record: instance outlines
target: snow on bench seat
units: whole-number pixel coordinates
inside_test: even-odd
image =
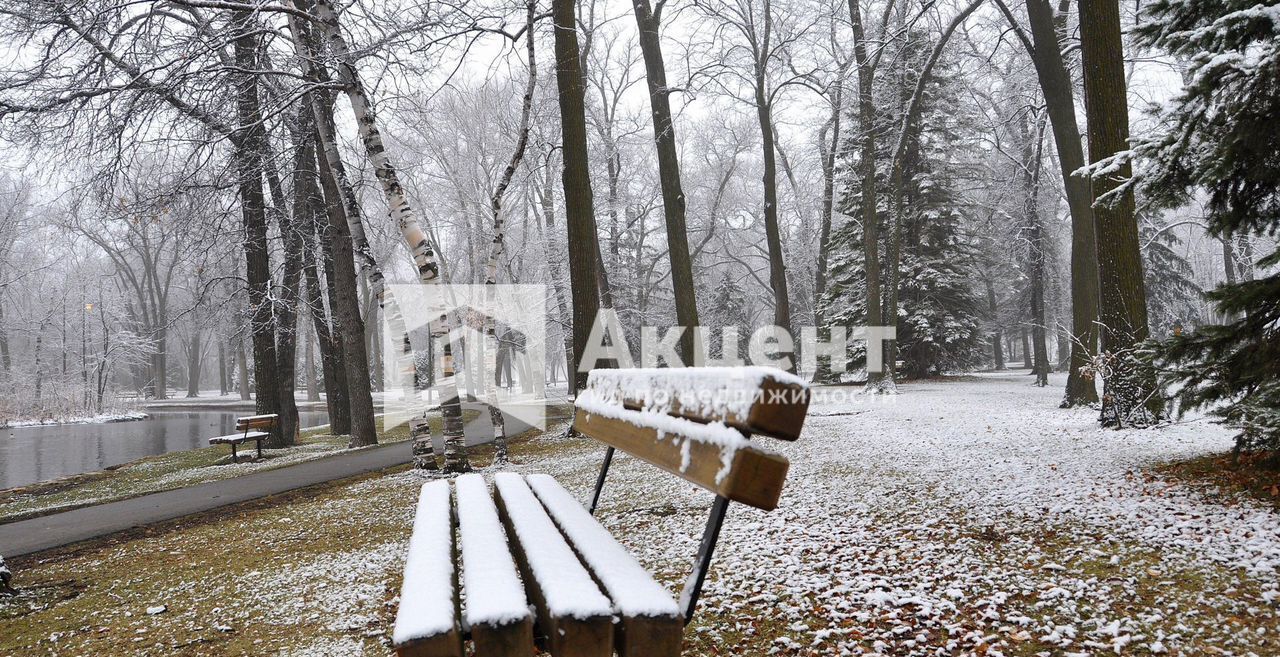
[[[238,444],[254,440],[258,440],[268,437],[270,433],[259,431],[244,432],[215,437],[209,439],[209,444]]]
[[[460,475],[455,481],[457,509],[462,558],[463,582],[466,596],[465,620],[471,631],[476,654],[496,657],[504,655],[529,655],[532,644],[532,617],[501,521],[482,474]]]
[[[546,635],[551,653],[555,655],[570,654],[581,657],[610,657],[613,644],[612,603],[601,591],[521,476],[515,473],[499,473],[494,476],[494,495],[510,537],[512,550],[520,566],[528,592],[536,604],[540,632]]]
[[[654,411],[704,422],[719,421],[741,430],[793,441],[799,437],[809,402],[808,384],[796,376],[774,368],[754,366],[744,367],[654,368],[601,369],[590,371],[586,388],[606,402],[636,410]]]
[[[660,657],[679,654],[683,631],[683,623],[674,599],[597,520],[550,475],[532,474],[525,479],[553,520],[612,600],[614,610],[622,618],[618,649],[620,657]]]
[[[575,401],[576,410],[574,428],[582,434],[626,452],[724,497],[766,510],[775,508],[790,464],[784,457],[751,444],[739,430],[718,422],[701,423],[655,410],[636,410],[627,408],[591,388],[580,393]]]
[[[399,607],[393,631],[393,642],[402,657],[459,657],[463,656],[462,635],[458,622],[458,602],[454,564],[454,529],[449,482],[440,480],[426,483],[421,488],[403,576]]]

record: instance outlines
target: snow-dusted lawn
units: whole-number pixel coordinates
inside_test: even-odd
[[[37,419],[17,419],[0,421],[0,428],[16,428],[73,424],[101,424],[142,420],[147,419],[149,414],[137,411],[122,411],[89,416],[53,417]]]
[[[927,655],[1280,654],[1276,567],[1280,560],[1280,516],[1245,499],[1212,502],[1182,485],[1151,477],[1147,468],[1154,463],[1229,449],[1229,432],[1202,420],[1148,431],[1098,431],[1093,412],[1056,409],[1062,381],[1045,390],[1029,387],[1030,377],[1016,373],[903,386],[901,396],[881,404],[852,401],[814,406],[803,438],[792,445],[761,438],[788,455],[793,467],[780,507],[770,514],[733,506],[685,653],[695,655]],[[57,559],[17,576],[49,586],[72,579],[89,587],[76,598],[11,621],[0,602],[0,654],[19,648],[136,655],[149,646],[197,645],[200,654],[385,654],[419,481],[411,472],[376,477],[292,502]],[[625,545],[675,589],[693,558],[711,495],[629,458],[618,459],[599,515]],[[551,473],[582,500],[588,494],[602,448],[550,437],[513,449],[521,471]],[[165,577],[134,573],[145,555],[159,554]],[[151,617],[144,611],[161,603],[168,611]]]

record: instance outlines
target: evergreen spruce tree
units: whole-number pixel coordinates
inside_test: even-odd
[[[1190,325],[1199,313],[1198,305],[1203,297],[1204,292],[1194,280],[1194,272],[1190,264],[1177,250],[1184,242],[1176,234],[1153,221],[1144,221],[1140,213],[1140,236],[1146,284],[1148,314],[1151,335],[1163,338],[1169,337],[1183,327]]]
[[[1185,87],[1177,98],[1158,111],[1164,130],[1160,136],[1137,146],[1138,153],[1152,161],[1146,191],[1167,206],[1179,204],[1201,189],[1208,193],[1207,216],[1210,233],[1220,238],[1248,235],[1276,235],[1280,228],[1280,122],[1280,4],[1275,0],[1157,0],[1148,6],[1135,33],[1141,44],[1157,48],[1189,62]],[[1256,266],[1265,273],[1252,280],[1223,285],[1208,294],[1226,321],[1166,340],[1156,352],[1166,380],[1180,384],[1181,409],[1212,406],[1213,412],[1239,428],[1237,450],[1280,449],[1280,273],[1274,269],[1280,262],[1280,249],[1262,257]]]
[[[905,205],[898,296],[897,338],[903,374],[911,379],[976,366],[984,359],[982,298],[974,287],[976,251],[961,238],[963,218],[954,208],[962,206],[953,176],[955,165],[948,157],[962,137],[954,109],[960,104],[956,85],[942,63],[926,88],[924,109],[908,146],[903,195]],[[852,220],[834,229],[830,239],[829,285],[820,301],[828,325],[861,326],[866,323],[866,282],[861,223]],[[861,217],[862,193],[855,177],[861,169],[858,149],[843,149],[850,161],[842,162],[837,174],[846,177],[848,196],[841,205],[846,215]],[[910,93],[917,81],[910,66],[897,75],[881,77],[881,94],[888,99]],[[910,59],[930,50],[924,36],[915,34],[897,56]],[[886,126],[896,126],[901,121],[900,108],[888,103],[883,112]],[[865,344],[853,343],[850,367],[865,366]],[[882,171],[876,178],[877,199],[890,198],[888,176]],[[880,235],[887,229],[888,211],[879,207]],[[889,161],[891,144],[883,143],[877,161]],[[885,271],[882,285],[891,280]]]
[[[712,299],[704,310],[707,322],[708,355],[712,358],[719,359],[723,358],[723,337],[725,327],[734,327],[737,332],[737,356],[745,359],[750,332],[751,322],[748,314],[746,297],[740,285],[726,268],[722,274]]]

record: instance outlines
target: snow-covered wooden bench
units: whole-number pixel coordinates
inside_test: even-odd
[[[236,419],[236,429],[238,433],[214,437],[209,439],[210,445],[227,444],[231,446],[233,461],[238,463],[237,446],[246,442],[252,441],[256,443],[257,458],[262,458],[262,440],[269,436],[278,419],[278,415],[274,414],[259,415],[242,417]]]
[[[452,488],[446,480],[427,482],[421,489],[392,639],[400,656],[463,657],[470,638],[476,656],[497,657],[530,655],[535,640],[555,657],[642,657],[668,657],[680,654],[684,626],[693,614],[730,500],[769,510],[776,507],[789,465],[785,458],[747,442],[751,433],[791,440],[798,438],[808,406],[808,389],[802,381],[782,372],[760,368],[692,368],[685,370],[600,370],[592,372],[587,388],[576,399],[575,430],[608,445],[589,512],[549,475],[495,474],[492,493],[481,474],[461,475]],[[619,449],[716,493],[694,567],[677,602],[593,516],[615,449]]]

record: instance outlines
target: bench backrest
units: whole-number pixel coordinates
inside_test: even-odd
[[[637,457],[730,500],[767,510],[775,509],[790,465],[785,457],[749,443],[748,436],[757,433],[791,441],[800,435],[809,400],[807,383],[780,370],[759,367],[693,368],[592,370],[586,388],[577,396],[574,427],[578,432]]]
[[[253,429],[263,429],[268,430],[274,428],[278,418],[278,414],[261,415],[249,416],[237,418],[236,425],[236,431],[247,431]]]

